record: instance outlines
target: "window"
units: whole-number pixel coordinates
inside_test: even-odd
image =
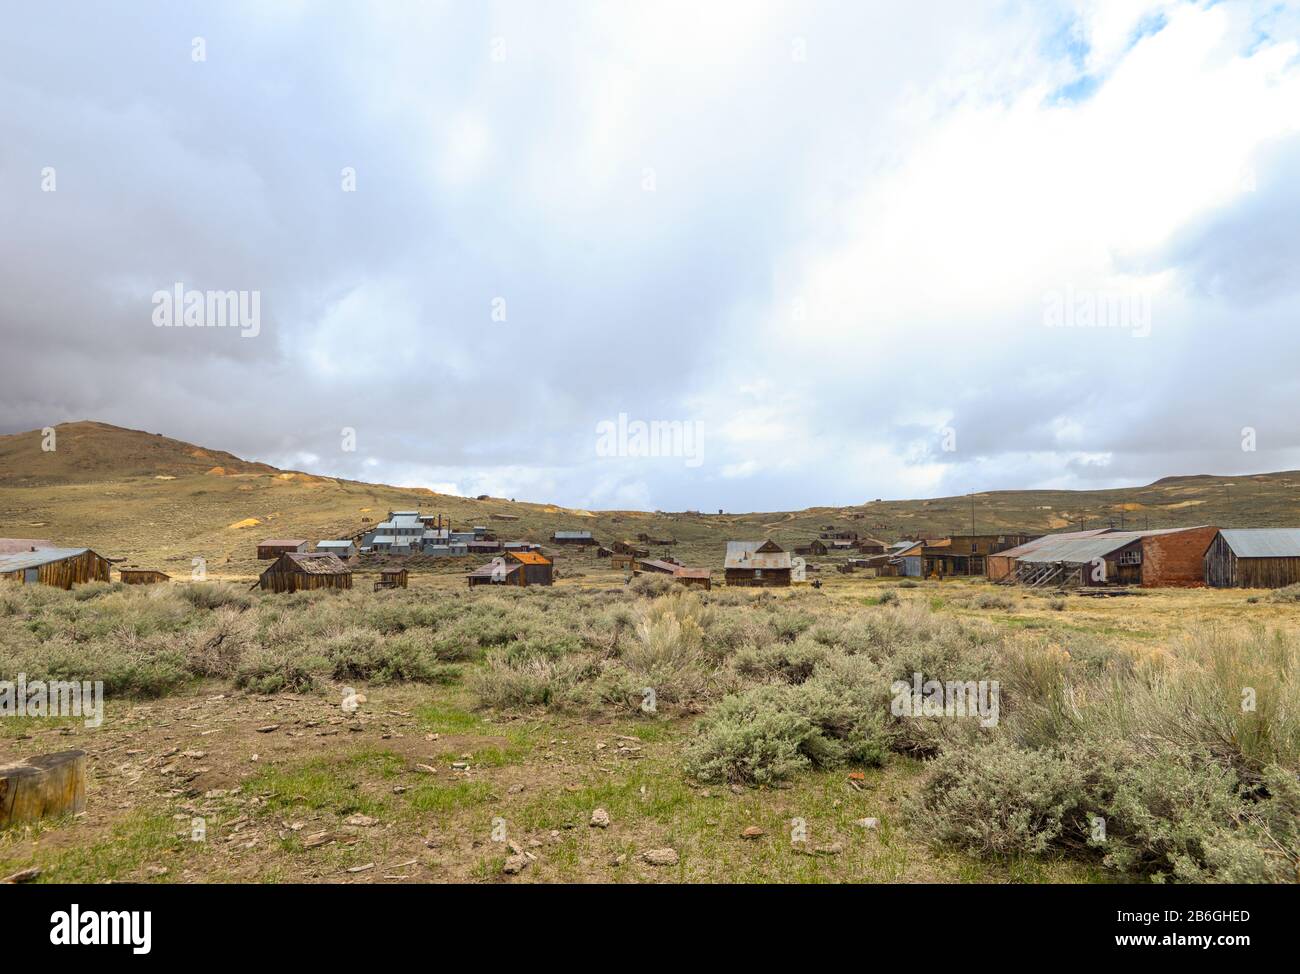
[[[763,577],[763,573],[761,569],[755,569],[754,574],[755,579],[759,579]]]
[[[1118,564],[1123,565],[1137,565],[1141,564],[1141,550],[1137,548],[1129,550],[1121,551],[1118,558]]]

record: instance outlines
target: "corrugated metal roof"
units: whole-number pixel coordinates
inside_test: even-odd
[[[1221,529],[1220,534],[1238,557],[1249,558],[1271,558],[1300,557],[1300,528],[1262,528],[1258,529]]]
[[[994,553],[989,557],[1009,557],[1028,562],[1049,562],[1066,561],[1079,563],[1101,557],[1137,539],[1203,529],[1205,525],[1184,527],[1121,532],[1108,528],[1046,535],[1017,547]],[[1108,544],[1112,539],[1118,543]]]
[[[758,553],[757,549],[768,542],[752,541],[728,541],[724,564],[724,568],[747,569],[788,569],[792,568],[790,553],[785,551]]]
[[[674,574],[680,566],[673,563],[657,559],[638,559],[638,566],[649,566],[660,571],[670,574]]]
[[[308,539],[269,539],[259,542],[259,546],[296,546],[303,545],[308,543]]]
[[[504,577],[521,570],[522,565],[518,563],[511,564],[501,561],[487,564],[468,573],[469,576],[478,577],[492,577],[499,576]]]
[[[348,548],[352,546],[353,542],[349,540],[322,540],[317,543],[317,548]]]
[[[1062,540],[1090,538],[1103,534],[1110,533],[1111,529],[1107,528],[1103,528],[1074,532],[1065,532],[1046,535],[1034,539],[1016,547],[993,553],[990,557],[1018,557],[1034,550],[1042,544]]]
[[[582,531],[555,531],[553,536],[557,539],[579,539],[592,538],[591,531],[584,530]]]
[[[35,552],[18,553],[0,556],[0,573],[5,573],[39,567],[46,564],[63,560],[80,555],[91,549],[84,548],[51,548],[41,549]]]
[[[678,566],[674,574],[679,577],[694,578],[710,578],[710,570],[705,568],[691,568]]]

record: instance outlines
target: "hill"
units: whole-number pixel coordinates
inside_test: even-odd
[[[321,539],[350,536],[393,509],[414,508],[450,516],[456,525],[489,524],[500,536],[545,541],[555,529],[588,528],[604,542],[643,534],[680,541],[674,552],[684,560],[717,567],[725,539],[771,536],[784,544],[805,541],[830,524],[887,539],[906,535],[935,536],[971,531],[970,496],[872,502],[846,507],[819,507],[793,512],[721,514],[578,510],[495,498],[479,500],[285,470],[156,434],[92,421],[56,426],[57,450],[43,452],[41,431],[0,436],[0,536],[47,537],[61,543],[91,545],[107,555],[186,572],[193,557],[204,557],[214,574],[249,575],[258,568],[252,549],[257,539],[273,535]],[[1163,527],[1210,523],[1235,526],[1300,525],[1300,472],[1284,472],[1235,477],[1199,475],[1164,478],[1148,486],[1092,491],[1044,490],[986,492],[974,496],[975,531],[982,533],[1005,530],[1048,531],[1106,524]]]

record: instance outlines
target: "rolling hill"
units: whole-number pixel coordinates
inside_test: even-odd
[[[262,536],[321,538],[350,536],[394,509],[413,508],[449,515],[457,525],[488,524],[501,536],[545,541],[555,529],[588,528],[603,542],[645,534],[679,540],[675,553],[684,560],[717,568],[725,539],[771,536],[783,544],[805,541],[830,524],[888,540],[902,535],[937,536],[971,530],[970,496],[865,503],[847,507],[819,507],[793,512],[722,514],[572,510],[550,505],[494,499],[478,500],[284,470],[160,435],[94,422],[77,422],[56,426],[57,450],[43,452],[41,430],[0,436],[0,537],[45,537],[60,543],[92,546],[106,555],[174,571],[188,571],[191,559],[202,556],[213,574],[247,577],[259,569],[252,548]],[[975,528],[979,533],[1004,530],[1048,531],[1106,524],[1161,527],[1212,523],[1227,526],[1300,525],[1300,472],[1284,472],[1235,477],[1197,476],[1167,477],[1147,486],[1094,491],[1040,490],[987,492],[975,495]]]

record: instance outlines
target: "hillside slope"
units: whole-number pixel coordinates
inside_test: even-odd
[[[718,568],[725,539],[770,536],[785,544],[804,541],[829,524],[884,538],[969,532],[971,524],[970,497],[874,502],[848,507],[818,507],[801,511],[720,515],[621,511],[588,512],[500,499],[477,500],[287,471],[167,437],[95,422],[78,422],[57,426],[57,451],[43,452],[40,430],[0,437],[0,536],[47,537],[61,543],[90,545],[108,555],[186,572],[193,557],[204,557],[213,573],[245,576],[258,569],[252,548],[261,536],[292,536],[316,540],[352,535],[393,509],[414,508],[450,516],[457,525],[488,524],[501,536],[545,541],[555,529],[588,528],[604,542],[644,534],[681,541],[674,553],[685,560]],[[1194,525],[1271,526],[1300,524],[1300,473],[1290,472],[1237,477],[1168,477],[1148,486],[1098,491],[999,491],[975,495],[975,529],[979,532],[1006,530],[1046,531],[1123,522],[1125,527]]]

